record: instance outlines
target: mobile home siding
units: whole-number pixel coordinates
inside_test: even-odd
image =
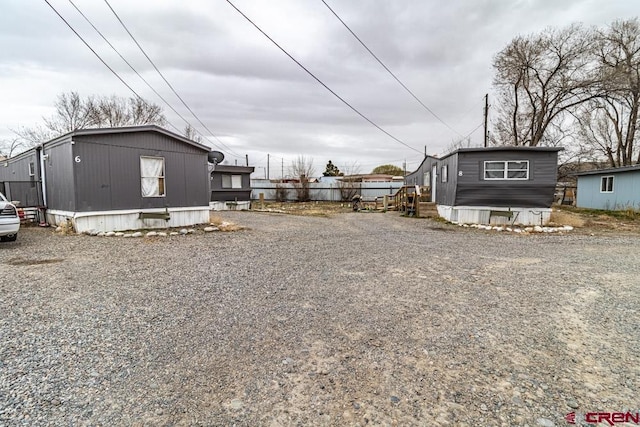
[[[251,180],[250,176],[254,169],[253,167],[241,166],[217,165],[210,175],[210,182],[211,194],[210,199],[212,202],[217,201],[223,202],[230,201],[247,201],[251,199]],[[223,188],[222,181],[224,175],[241,175],[241,188]]]
[[[455,199],[455,205],[462,206],[530,207],[550,207],[552,203],[557,174],[557,152],[549,151],[488,151],[486,152],[464,152],[458,153],[459,158],[457,175],[458,183]],[[527,180],[484,180],[484,161],[516,161],[524,160],[529,161],[529,176]]]
[[[608,210],[640,209],[640,170],[634,171],[618,172],[612,171],[607,173],[578,176],[578,187],[576,205],[583,208],[601,209]],[[614,176],[613,192],[601,192],[601,179],[605,176]]]
[[[74,137],[74,156],[80,158],[80,162],[75,164],[75,183],[79,202],[76,211],[81,212],[127,209],[135,209],[200,206],[207,206],[209,202],[208,184],[206,180],[207,172],[207,160],[206,151],[191,146],[162,134],[151,132],[81,136]],[[166,193],[164,197],[142,197],[141,189],[140,156],[161,157],[165,159],[165,177]]]
[[[431,186],[431,182],[424,182],[424,173],[431,172],[434,164],[437,164],[438,159],[430,156],[427,156],[420,165],[415,171],[407,175],[405,181],[407,185]]]
[[[436,198],[436,203],[442,205],[453,206],[456,199],[458,174],[458,153],[453,154],[440,160],[437,164]],[[447,182],[442,182],[443,165],[447,167]]]
[[[32,149],[11,159],[0,162],[0,183],[4,183],[0,190],[6,192],[5,196],[14,201],[19,201],[21,206],[42,206],[42,198],[40,194],[40,165],[36,150]],[[29,165],[33,164],[33,177],[29,172]]]
[[[73,146],[70,139],[60,143],[45,147],[44,153],[49,155],[45,162],[45,176],[47,200],[47,208],[50,209],[68,211],[75,211],[76,207],[76,197],[74,181],[74,165]]]

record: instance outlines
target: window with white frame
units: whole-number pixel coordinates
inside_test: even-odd
[[[484,161],[484,180],[525,180],[529,179],[529,161],[523,160],[518,161]]]
[[[152,157],[140,156],[141,184],[142,197],[165,197],[165,159],[162,157]]]
[[[430,172],[425,172],[423,175],[423,186],[428,187],[432,186],[431,185],[431,172],[429,171]]]
[[[446,183],[448,180],[448,165],[443,165],[441,168],[441,182]]]
[[[605,176],[601,177],[601,192],[604,193],[612,193],[613,191],[614,180],[614,176]]]
[[[28,168],[29,176],[35,176],[35,166],[34,162],[30,162],[28,165]]]
[[[229,189],[238,189],[242,188],[242,175],[235,175],[226,174],[222,175],[222,188]]]

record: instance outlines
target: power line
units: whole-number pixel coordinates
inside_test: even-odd
[[[340,17],[326,2],[325,0],[321,0],[322,2],[344,26],[371,55],[393,78],[425,109],[435,118],[449,129],[460,136],[462,136],[459,132],[454,129],[442,119],[412,92],[371,50],[351,29]]]
[[[149,62],[160,76],[175,95],[199,123],[219,142],[221,146],[226,148],[231,153],[240,158],[244,156],[237,153],[222,142],[203,122],[195,113],[178,93],[168,80],[165,77],[130,31],[119,16],[115,11],[107,0],[104,0],[106,4],[111,11],[134,42]]]
[[[85,45],[119,80],[139,99],[143,100],[143,98],[129,85],[123,80],[121,76],[108,65],[100,56],[85,40],[54,7],[54,6],[50,4],[48,0],[44,0],[45,2],[73,32]]]
[[[334,91],[310,71],[290,54],[265,32],[229,0],[226,0],[232,7],[278,48],[308,74],[332,94],[357,114],[372,125],[385,134],[397,142],[414,151],[421,153],[421,151],[410,146],[385,130],[362,113],[354,107]]]
[[[193,127],[189,121],[185,118],[151,85],[131,64],[115,47],[81,10],[77,6],[72,0],[68,0],[69,2],[84,19],[100,36],[111,48],[129,67],[163,102],[179,117],[189,126]],[[180,132],[178,128],[169,123],[173,128]],[[201,136],[208,139],[207,137],[196,130]],[[219,148],[217,145],[212,142],[215,147]]]

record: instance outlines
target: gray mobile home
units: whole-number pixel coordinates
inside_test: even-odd
[[[47,221],[55,225],[70,218],[78,232],[93,229],[107,231],[182,226],[208,222],[209,216],[208,147],[202,145],[156,126],[146,126],[77,130],[44,143],[37,148],[7,161],[5,167],[0,169],[0,182],[7,177],[18,176],[31,169],[30,164],[35,163],[36,177],[42,184],[42,200],[47,209]]]
[[[439,159],[427,158],[417,171],[407,177],[417,179],[416,185],[423,185],[426,178],[431,180],[431,199],[436,202],[439,215],[452,222],[463,223],[487,223],[545,224],[549,220],[557,176],[557,163],[558,153],[563,148],[549,147],[490,147],[488,148],[461,148]]]
[[[422,187],[422,191],[427,193],[429,196],[429,201],[434,202],[436,194],[432,191],[435,187],[433,180],[438,176],[437,169],[439,159],[432,156],[425,156],[424,160],[416,170],[406,176],[405,181],[406,185],[416,186],[415,185]]]
[[[0,191],[10,200],[14,202],[20,207],[36,207],[40,208],[44,206],[41,184],[41,165],[39,159],[39,154],[37,150],[33,149],[9,159],[5,159],[0,162]]]
[[[211,206],[216,210],[225,210],[232,206],[236,208],[248,209],[250,204],[252,187],[250,175],[254,172],[254,167],[246,166],[223,165],[217,164],[214,168],[210,175],[211,199]]]
[[[610,210],[623,210],[627,209],[640,210],[640,165],[630,166],[582,172],[577,174],[577,198],[576,207]]]

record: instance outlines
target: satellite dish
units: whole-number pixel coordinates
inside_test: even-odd
[[[224,159],[224,155],[222,152],[216,151],[210,151],[208,154],[208,162],[210,163],[217,164],[221,163]]]

